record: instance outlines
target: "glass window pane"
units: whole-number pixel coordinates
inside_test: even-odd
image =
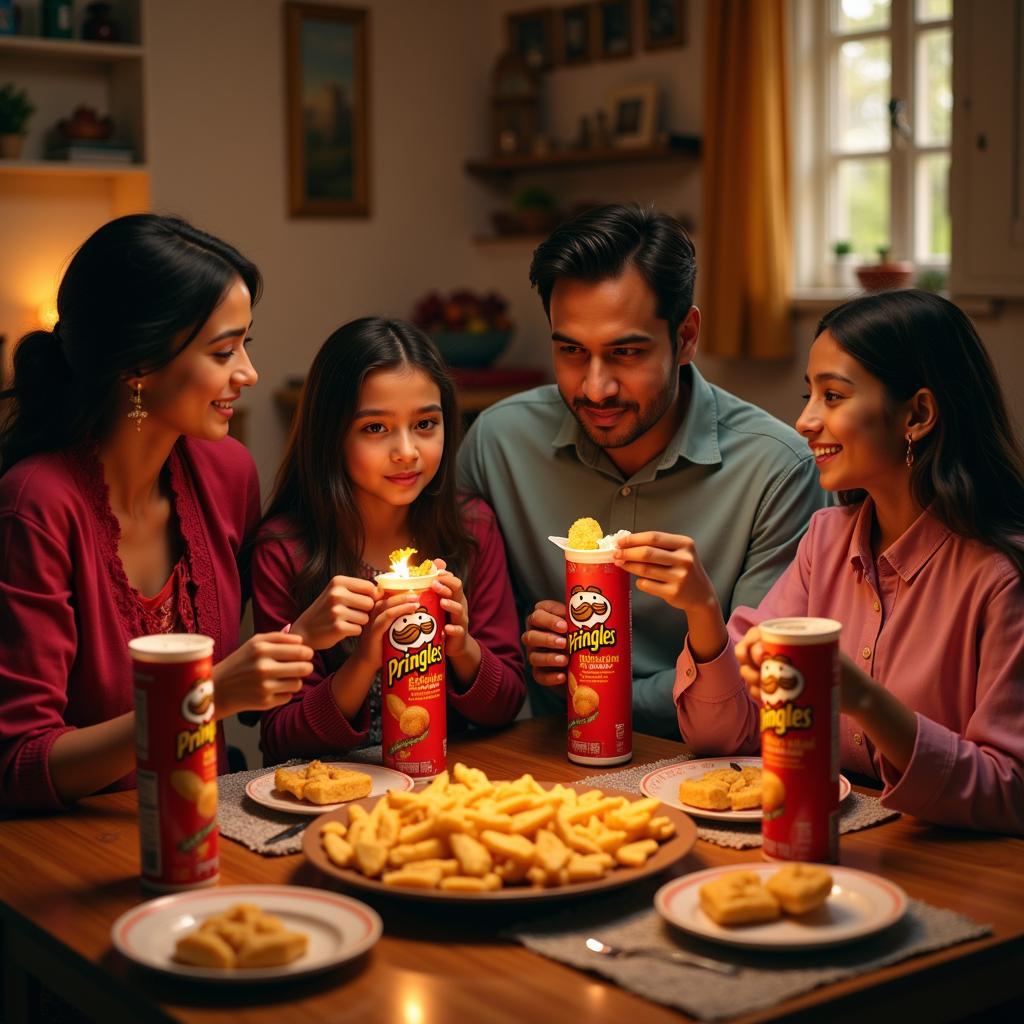
[[[916,7],[915,16],[919,22],[952,19],[952,0],[916,0]]]
[[[833,22],[836,32],[844,34],[868,30],[888,28],[890,21],[890,0],[833,0]]]
[[[953,99],[952,84],[952,29],[943,28],[920,33],[917,40],[917,139],[919,144],[946,145],[950,142]]]
[[[851,240],[855,254],[862,259],[874,259],[878,246],[888,246],[890,237],[890,167],[888,157],[873,157],[860,159],[846,159],[839,162],[837,170],[836,207],[834,238]]]
[[[948,262],[951,250],[951,223],[949,207],[949,182],[950,156],[947,152],[919,156],[916,177],[915,258],[921,262]]]
[[[890,142],[888,103],[890,98],[891,46],[888,37],[844,42],[839,48],[835,145],[840,152],[888,149]]]

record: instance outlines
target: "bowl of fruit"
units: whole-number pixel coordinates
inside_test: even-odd
[[[495,292],[480,294],[467,289],[459,289],[445,296],[435,291],[424,296],[416,305],[412,318],[414,323],[431,336],[448,365],[455,367],[479,368],[491,365],[505,349],[512,335],[513,327],[507,312],[507,302]]]

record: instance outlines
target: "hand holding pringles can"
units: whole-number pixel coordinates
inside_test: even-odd
[[[377,584],[386,592],[414,594],[418,605],[414,611],[395,620],[383,636],[381,672],[382,711],[382,748],[384,765],[401,771],[415,778],[428,778],[440,774],[446,768],[446,674],[444,618],[439,595],[430,587],[439,574],[432,561],[426,560],[411,568],[408,563],[416,549],[407,548],[390,554],[391,571],[376,577]]]
[[[219,876],[217,809],[217,729],[214,714],[214,685],[212,679],[213,639],[197,634],[159,634],[135,638],[128,643],[133,662],[142,880],[146,887],[162,891],[174,891],[215,884]]]
[[[632,753],[631,583],[629,575],[614,563],[614,543],[618,535],[603,537],[600,525],[590,518],[574,521],[567,538],[550,538],[565,552],[568,666],[568,724],[567,751],[569,760],[586,765],[614,765],[630,760]]]
[[[760,624],[760,640],[764,653],[760,669],[763,812],[762,827],[764,856],[771,859],[834,863],[838,860],[839,756],[839,638],[842,624],[834,620],[815,618],[770,619]]]

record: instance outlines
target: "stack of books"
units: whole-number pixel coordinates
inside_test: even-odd
[[[47,148],[46,157],[53,160],[64,160],[80,162],[109,163],[134,163],[136,158],[134,148],[124,142],[113,140],[67,140],[61,139],[56,141]]]

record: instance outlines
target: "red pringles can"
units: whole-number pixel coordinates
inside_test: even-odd
[[[613,550],[566,550],[566,586],[568,670],[568,724],[567,751],[569,760],[580,764],[602,766],[618,764],[630,760],[632,751],[631,577],[613,562]]]
[[[761,669],[761,704],[760,719],[763,766],[763,854],[770,859],[835,863],[838,857],[839,775],[839,639],[842,625],[835,620],[816,618],[769,619],[759,625],[764,653]]]
[[[446,672],[444,630],[445,617],[440,605],[440,596],[429,588],[436,576],[402,577],[389,573],[377,577],[378,586],[388,592],[411,592],[418,603],[416,611],[398,618],[385,633],[382,643],[381,687],[382,697],[382,752],[384,765],[401,771],[415,778],[430,778],[446,769]]]
[[[142,883],[147,887],[163,891],[175,891],[215,884],[219,876],[217,813],[217,741],[212,674],[213,639],[196,634],[160,634],[135,638],[128,643],[133,662]]]

